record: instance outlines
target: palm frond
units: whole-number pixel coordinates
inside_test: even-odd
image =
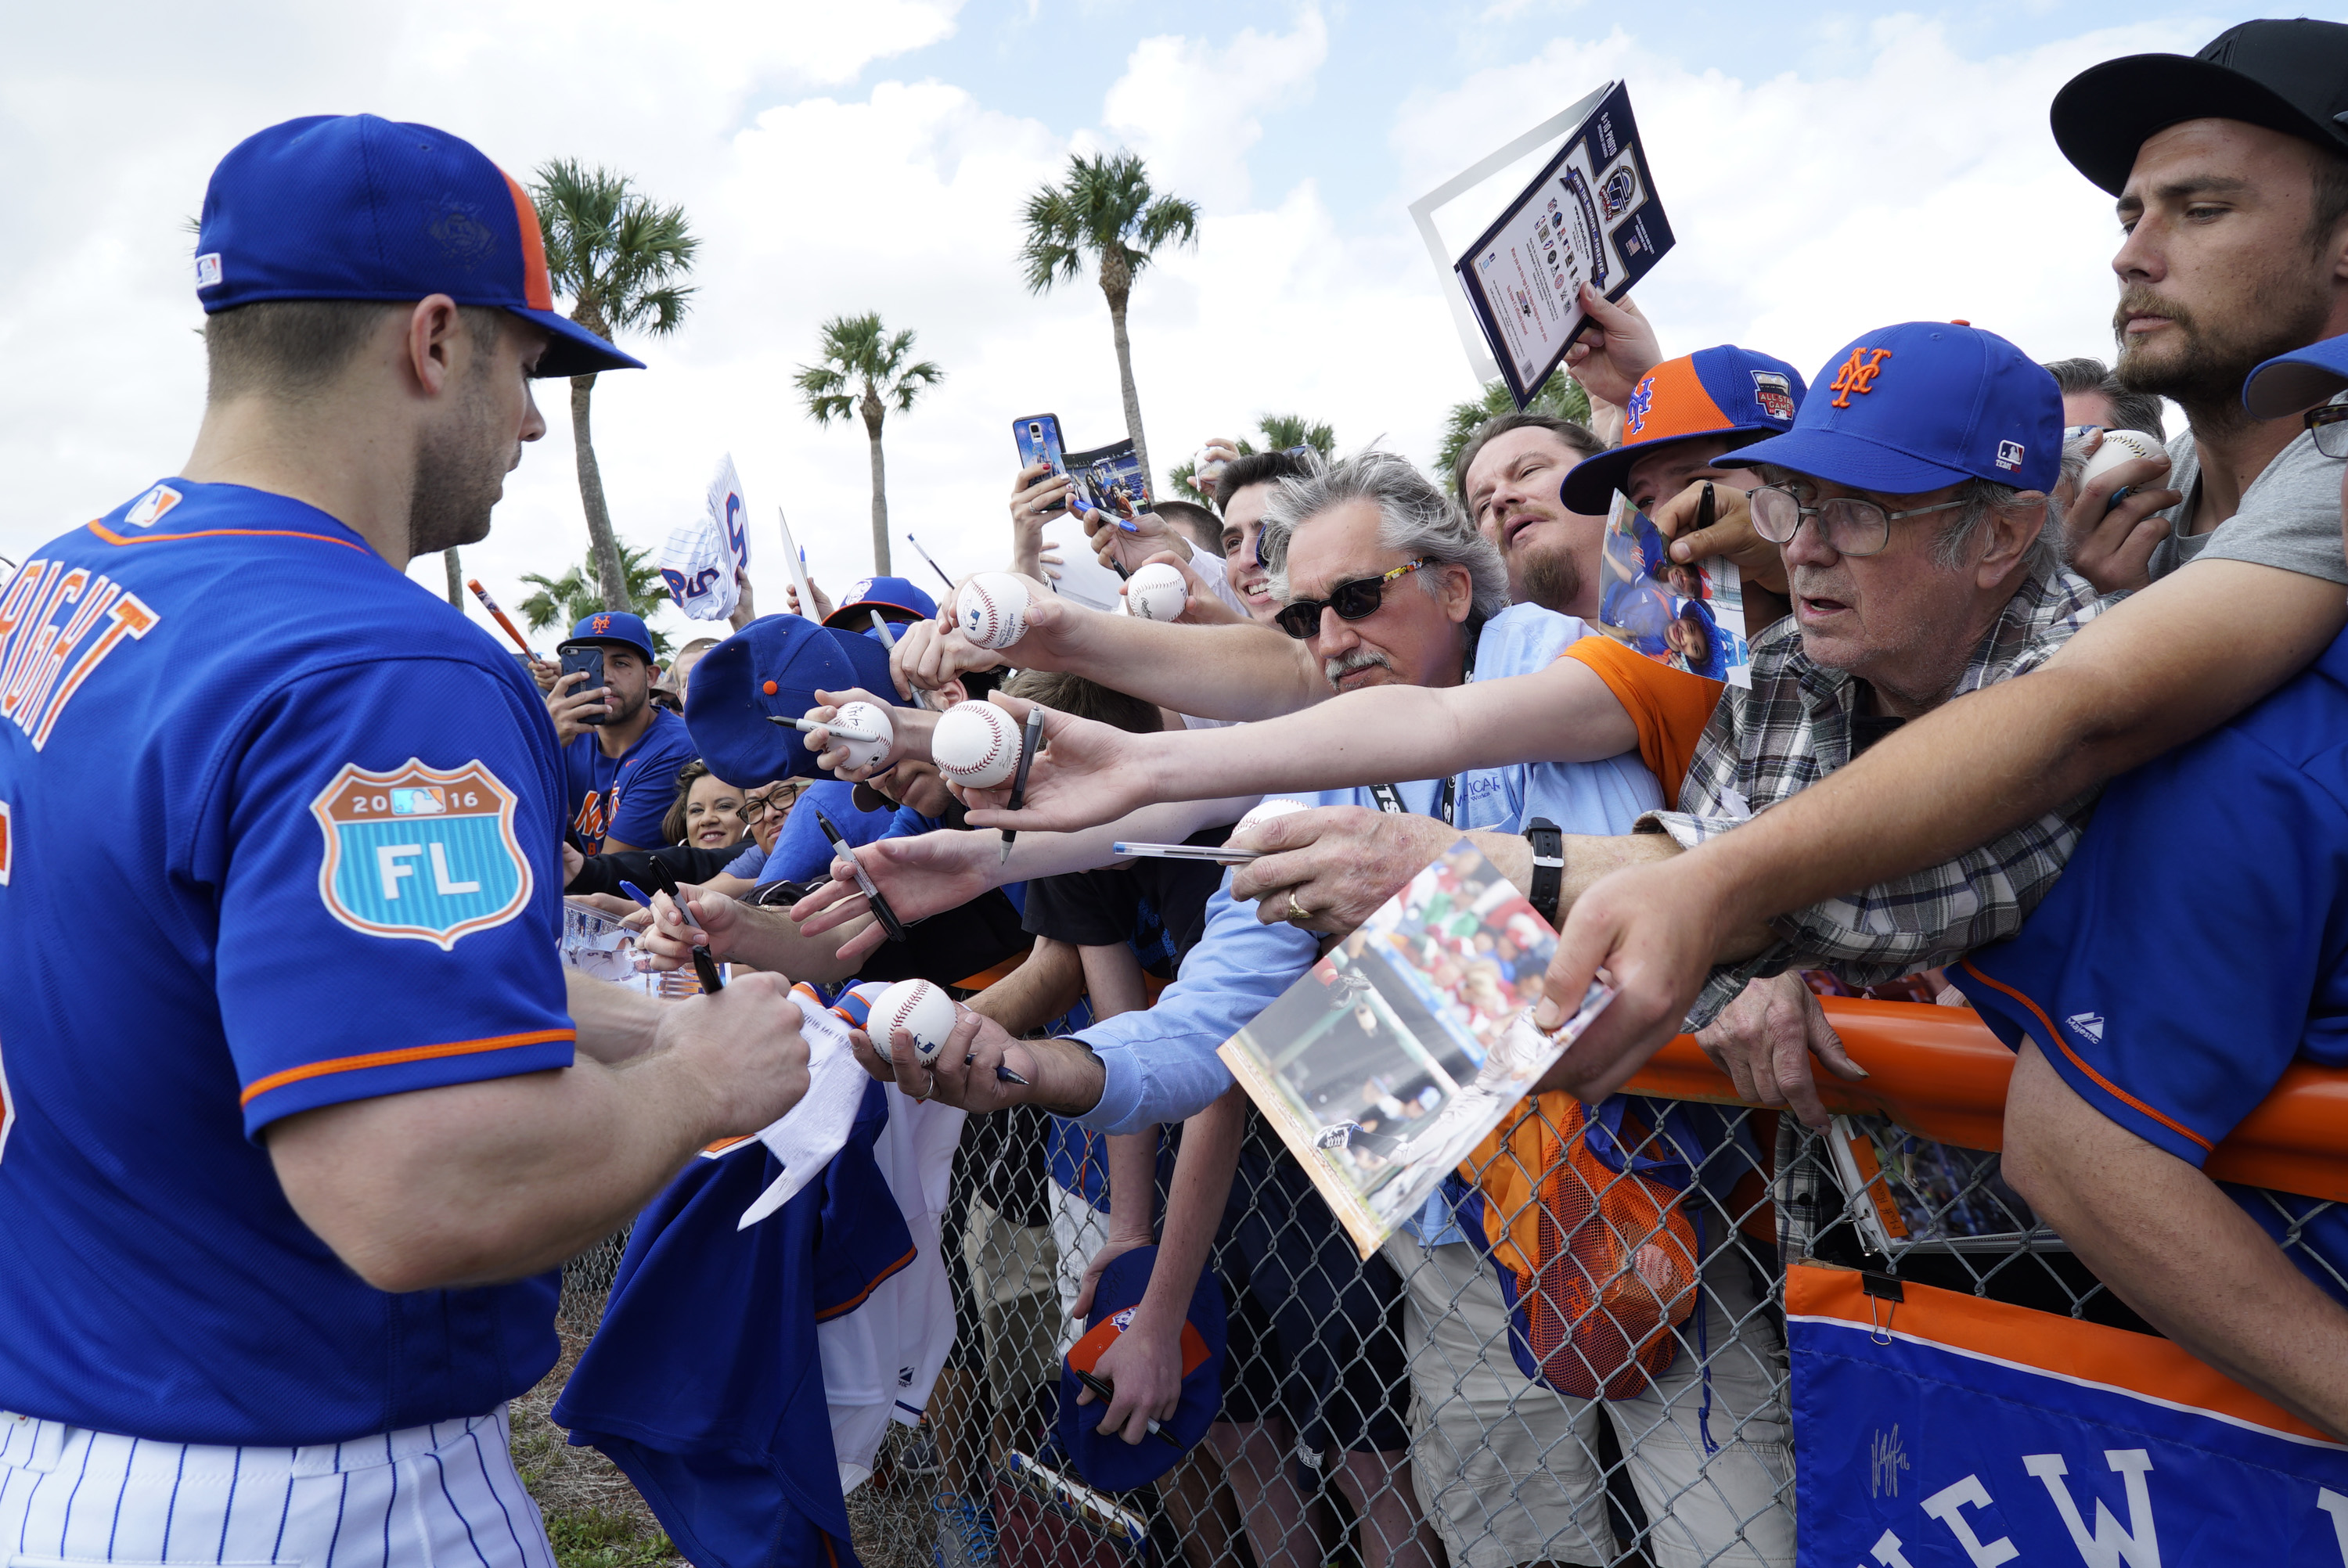
[[[822,323],[819,335],[819,364],[802,366],[794,383],[819,425],[847,418],[868,395],[901,412],[909,410],[922,391],[945,378],[943,369],[933,362],[907,363],[917,335],[911,328],[890,333],[878,313],[837,316]]]
[[[1024,214],[1025,238],[1020,254],[1024,282],[1035,293],[1084,276],[1086,256],[1118,255],[1129,275],[1139,272],[1165,246],[1194,243],[1200,217],[1197,204],[1177,197],[1155,195],[1144,160],[1128,150],[1114,154],[1072,155],[1061,182],[1031,192]]]
[[[543,163],[535,172],[530,192],[538,210],[552,286],[611,331],[635,330],[660,336],[675,331],[686,313],[694,290],[681,282],[691,272],[699,246],[681,205],[660,206],[635,190],[626,175],[566,159]]]

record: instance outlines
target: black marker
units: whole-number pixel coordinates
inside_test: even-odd
[[[1113,1401],[1114,1392],[1111,1385],[1092,1373],[1078,1369],[1071,1365],[1069,1369],[1081,1384],[1105,1403]],[[1178,1440],[1161,1430],[1160,1423],[1152,1418],[1145,1422],[1149,1435],[1157,1438],[1180,1451],[1186,1451]]]
[[[693,924],[693,917],[687,909],[672,871],[655,856],[650,859],[647,879],[653,883],[654,889],[669,896],[679,915],[689,926]],[[703,994],[714,994],[723,989],[724,982],[709,949],[704,945],[695,945],[691,950],[694,966]]]
[[[819,808],[809,805],[819,825],[839,858],[845,859],[851,867],[855,882],[867,897],[870,906],[882,926],[889,940],[901,942],[907,939],[906,930],[868,875],[838,829]]]
[[[1032,763],[1039,745],[1044,711],[1040,706],[1032,705],[1024,724],[1022,751],[1017,765],[1007,809],[1014,812],[1024,808],[1025,788]],[[1016,829],[1002,829],[1003,840],[999,865],[1006,865],[1016,835]]]

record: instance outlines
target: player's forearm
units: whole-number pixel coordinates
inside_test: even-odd
[[[750,906],[739,909],[744,924],[720,956],[726,961],[785,976],[791,979],[829,986],[850,977],[858,965],[839,958],[839,948],[861,927],[851,925],[820,936],[808,936],[778,907]]]
[[[648,1051],[654,1044],[664,1004],[642,992],[591,978],[576,970],[565,968],[566,1006],[577,1031],[576,1047],[581,1054],[613,1066]]]
[[[1169,1199],[1159,1249],[1138,1317],[1179,1328],[1226,1208],[1244,1129],[1247,1098],[1236,1085],[1186,1122]]]
[[[2287,571],[2225,560],[2197,562],[2090,621],[2043,670],[1958,698],[1883,740],[1849,765],[1692,853],[1727,913],[1744,925],[1951,860],[2232,717],[2273,690],[2322,651],[2348,620],[2338,584]]]
[[[989,1018],[1015,1038],[1034,1031],[1067,1011],[1082,994],[1084,970],[1075,948],[1048,938],[1037,938],[1028,958],[1010,974],[967,1000],[964,1006]]]
[[[1201,717],[1231,720],[1259,720],[1295,712],[1330,694],[1306,645],[1258,624],[1204,626],[1154,622],[1124,616],[1092,614],[1071,624],[1068,641],[1052,667],[1080,674],[1152,703]]]
[[[625,1224],[700,1147],[729,1130],[712,1127],[715,1102],[691,1069],[670,1052],[646,1052],[616,1068],[583,1059],[569,1069],[349,1102],[292,1117],[270,1129],[268,1147],[295,1212],[364,1279],[386,1291],[454,1288],[520,1278],[557,1265]]]

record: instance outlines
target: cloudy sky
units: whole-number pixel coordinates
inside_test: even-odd
[[[1848,338],[1899,319],[1965,317],[2044,357],[2109,352],[2111,203],[2059,158],[2045,127],[2048,99],[2080,67],[2122,53],[2192,50],[2240,16],[2151,3],[2115,11],[2070,0],[1990,0],[1897,14],[1731,4],[1254,5],[958,0],[389,1],[361,7],[274,0],[133,5],[98,3],[14,9],[0,61],[0,197],[12,215],[0,272],[0,554],[15,559],[177,468],[201,415],[202,358],[185,226],[217,158],[251,130],[294,115],[366,110],[462,133],[516,175],[563,155],[623,169],[656,198],[683,203],[704,242],[694,312],[675,336],[630,344],[652,368],[602,377],[596,391],[596,446],[622,538],[653,547],[695,510],[719,455],[735,455],[757,518],[785,506],[820,580],[836,589],[870,569],[869,477],[861,427],[814,427],[788,387],[827,315],[876,309],[949,372],[944,385],[888,427],[891,515],[957,572],[1000,561],[1014,417],[1051,409],[1077,446],[1114,439],[1122,425],[1106,308],[1090,282],[1030,297],[1015,270],[1021,200],[1076,152],[1128,147],[1204,214],[1199,243],[1143,277],[1131,328],[1147,429],[1161,466],[1269,411],[1299,411],[1426,460],[1447,405],[1478,390],[1405,206],[1452,173],[1611,78],[1627,77],[1677,244],[1641,292],[1670,354],[1734,340],[1813,368]],[[565,392],[550,384],[549,434],[510,480],[493,534],[466,561],[510,605],[524,571],[556,573],[584,552]],[[788,581],[769,528],[753,577],[768,609]],[[438,557],[413,574],[439,589]]]

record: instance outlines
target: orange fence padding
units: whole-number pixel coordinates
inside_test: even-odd
[[[1850,1054],[1870,1075],[1863,1083],[1847,1083],[1820,1070],[1816,1076],[1821,1100],[1831,1112],[1884,1114],[1919,1135],[1972,1149],[2001,1149],[2003,1103],[2014,1058],[1970,1009],[1828,997],[1818,999]],[[2348,1072],[2294,1064],[2274,1090],[2215,1151],[2203,1168],[2215,1178],[2335,1201],[2348,1201]],[[1673,1038],[1626,1086],[1627,1092],[1722,1103],[1739,1103],[1732,1081],[1706,1058],[1691,1035]]]

